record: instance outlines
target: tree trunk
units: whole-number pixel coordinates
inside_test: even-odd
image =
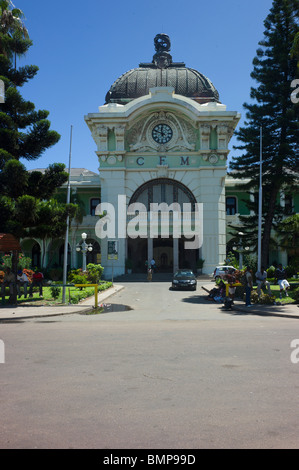
[[[272,225],[275,213],[275,209],[276,199],[279,191],[279,187],[274,186],[272,190],[269,202],[268,209],[266,216],[264,220],[264,224],[262,238],[262,246],[261,261],[261,265],[267,267],[268,264],[269,252],[271,233]]]
[[[18,256],[19,252],[15,250],[12,253],[12,273],[13,273],[15,277],[15,281],[16,281],[17,281],[17,277],[18,261]],[[11,302],[17,306],[17,287],[16,282],[15,282],[13,287],[13,293],[11,297]]]

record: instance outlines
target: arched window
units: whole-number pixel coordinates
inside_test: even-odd
[[[132,196],[130,200],[130,204],[137,202],[143,203],[148,210],[150,210],[150,203],[160,203],[164,202],[169,205],[173,203],[179,203],[183,211],[183,203],[191,203],[191,210],[194,211],[196,200],[191,191],[183,184],[177,181],[165,178],[157,178],[159,179],[152,180],[139,187]]]
[[[32,266],[36,267],[40,267],[41,265],[41,252],[40,245],[37,243],[35,243],[32,248]]]

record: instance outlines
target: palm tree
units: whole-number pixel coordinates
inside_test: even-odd
[[[21,9],[15,8],[11,0],[0,0],[0,53],[11,60],[14,58],[15,66],[16,69],[16,57],[24,54],[33,42],[29,38],[28,31],[23,22],[24,15]]]

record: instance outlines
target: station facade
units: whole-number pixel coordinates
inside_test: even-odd
[[[252,195],[238,191],[238,182],[227,174],[227,162],[230,140],[241,116],[237,111],[230,111],[220,100],[219,93],[208,78],[196,70],[188,67],[182,62],[174,62],[170,53],[170,38],[164,34],[158,34],[154,39],[155,52],[152,61],[126,72],[115,81],[106,95],[105,103],[98,108],[98,112],[87,114],[85,120],[95,144],[95,151],[99,164],[99,174],[84,168],[71,168],[70,180],[72,193],[77,195],[83,208],[81,220],[73,220],[69,233],[68,268],[82,267],[82,253],[76,249],[82,242],[82,233],[86,233],[86,242],[93,247],[87,254],[87,263],[102,263],[105,278],[124,274],[129,266],[136,272],[145,272],[145,262],[154,258],[160,272],[170,272],[186,267],[196,270],[197,260],[204,259],[203,273],[211,274],[216,266],[225,263],[227,247],[230,238],[229,225],[239,226],[239,215],[250,215],[244,202]],[[24,239],[21,243],[24,254],[32,258],[34,266],[63,266],[64,240],[42,240]],[[270,255],[270,261],[287,263],[287,253],[275,249]],[[175,230],[175,216],[182,230],[184,220],[190,223],[192,234]],[[295,194],[291,203],[293,212],[299,212],[299,195]],[[117,254],[113,260],[108,252],[112,242],[116,242]],[[198,242],[196,244],[196,222],[200,224]],[[161,211],[169,208],[166,219],[161,218]]]
[[[138,68],[128,71],[115,81],[106,96],[106,103],[96,113],[88,114],[85,119],[96,145],[96,151],[99,161],[101,196],[101,204],[108,203],[114,207],[115,213],[109,215],[116,221],[115,234],[101,239],[102,263],[108,276],[112,267],[108,259],[108,238],[117,239],[118,259],[114,261],[114,274],[124,274],[126,259],[131,259],[135,270],[143,269],[146,260],[154,259],[161,270],[172,271],[182,267],[196,268],[198,258],[205,259],[204,271],[210,272],[214,266],[222,263],[226,255],[226,215],[225,190],[226,164],[230,139],[240,118],[239,112],[229,110],[220,102],[218,92],[209,79],[196,70],[189,68],[183,63],[173,62],[170,53],[170,41],[168,36],[160,34],[154,39],[155,51],[152,62],[140,64]],[[192,235],[183,232],[177,237],[171,223],[166,237],[162,227],[152,236],[150,229],[151,225],[150,212],[154,204],[179,205],[182,218],[186,207],[194,224],[197,212],[201,211],[201,233],[199,245],[189,243]],[[134,216],[129,210],[133,203],[141,204],[147,209],[147,234],[141,226],[141,236],[119,236],[119,223],[124,216],[128,225]],[[126,202],[120,208],[119,199],[120,194]]]

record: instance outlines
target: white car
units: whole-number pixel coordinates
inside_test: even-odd
[[[216,267],[213,273],[213,278],[216,280],[222,278],[227,274],[229,270],[232,270],[233,273],[237,269],[232,266],[219,266],[217,267]]]

